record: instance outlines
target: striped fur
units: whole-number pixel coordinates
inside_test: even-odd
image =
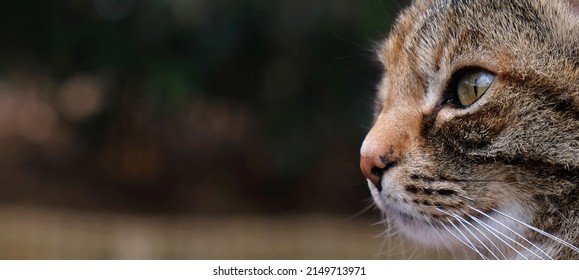
[[[466,258],[531,258],[579,259],[579,148],[579,9],[576,1],[566,0],[426,0],[416,2],[402,13],[391,33],[378,50],[378,55],[384,66],[384,77],[379,86],[377,117],[361,148],[362,158],[377,157],[392,164],[376,185],[369,180],[370,189],[377,206],[382,209],[397,229],[413,240],[432,246],[445,246],[458,253],[467,247],[468,253],[458,256]],[[462,68],[482,68],[496,74],[493,84],[481,98],[468,107],[454,107],[444,103],[444,97],[453,91],[451,81]]]

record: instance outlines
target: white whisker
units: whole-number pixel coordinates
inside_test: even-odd
[[[470,201],[474,201],[474,199],[465,195],[463,195],[457,194],[457,196],[465,199]]]
[[[497,250],[497,252],[501,254],[501,255],[504,259],[508,259],[504,253],[502,251],[490,238],[474,225],[470,224],[482,234]],[[506,241],[505,241],[501,238],[491,231],[484,225],[479,222],[476,223],[478,223],[497,239],[506,244],[510,247],[507,243]]]
[[[470,240],[455,224],[451,222],[449,218],[447,218],[447,220],[465,239],[471,246],[470,246],[482,259],[486,260],[489,259],[485,257]]]
[[[385,218],[380,221],[376,223],[372,224],[372,226],[375,226],[380,225],[384,226],[385,230],[376,236],[374,237],[379,238],[392,238],[398,234],[399,230],[394,227],[390,224],[392,219],[385,215],[384,217]]]
[[[535,231],[558,242],[566,246],[574,251],[579,253],[579,248],[570,243],[540,229],[521,221],[502,212],[495,209],[491,209],[494,211],[506,217],[523,225],[530,229]]]
[[[437,228],[435,228],[431,221],[428,219],[426,220],[432,229],[439,238],[446,246],[448,249],[448,244],[446,240],[442,237]],[[436,246],[436,248],[439,258],[440,256],[439,246]]]
[[[385,218],[379,221],[372,224],[370,225],[372,226],[376,226],[381,225],[379,226],[385,225],[389,225],[391,219],[390,219],[387,217],[385,217]]]
[[[515,252],[520,256],[525,259],[529,259],[512,246],[506,241],[502,238],[495,234],[493,231],[499,234],[522,247],[525,248],[524,246],[514,240],[498,230],[495,229],[474,216],[471,215],[465,212],[463,212],[476,222],[485,228],[498,239],[501,241]]]
[[[476,251],[476,249],[468,244],[459,237],[452,232],[444,223],[440,223],[447,231],[450,234],[463,244],[470,249],[474,251]]]
[[[457,219],[470,234],[491,254],[494,255],[492,256],[498,260],[499,260],[499,257],[494,254],[492,250],[491,250],[465,225],[465,223],[469,225],[476,230],[490,242],[496,249],[500,251],[498,247],[494,244],[494,242],[490,239],[479,229],[475,226],[473,225],[465,219],[454,213],[453,213],[436,208],[440,211]]]
[[[525,241],[542,253],[552,260],[553,258],[539,247],[527,239],[523,236],[501,222],[487,214],[473,207],[468,207],[470,208],[475,211],[476,211],[481,214],[497,223],[506,228],[517,236]],[[541,259],[544,259],[537,254],[532,251],[528,249],[526,249],[534,255]],[[492,209],[498,213],[501,213],[497,211]],[[523,225],[525,223],[519,222]],[[524,246],[523,246],[523,247],[527,248]]]

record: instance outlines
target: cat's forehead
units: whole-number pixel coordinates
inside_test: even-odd
[[[462,5],[455,1],[445,0],[425,0],[417,1],[400,15],[393,29],[379,53],[380,58],[387,65],[396,65],[402,53],[413,56],[415,60],[425,60],[441,55],[441,49],[449,49],[449,45],[456,41],[461,39],[461,46],[477,44],[483,35],[497,28],[496,11],[491,10],[499,8],[491,5],[483,5],[475,1],[468,5]],[[480,15],[481,14],[493,14],[495,21]],[[422,63],[430,61],[416,61]],[[440,53],[432,53],[437,51]]]
[[[389,36],[377,54],[387,67],[396,64],[399,60],[401,52],[412,56],[422,64],[430,64],[439,62],[443,48],[447,51],[452,50],[452,46],[456,47],[456,52],[478,50],[496,50],[504,53],[523,49],[529,44],[541,45],[547,40],[556,41],[559,37],[566,38],[570,34],[574,34],[579,27],[578,4],[579,0],[555,0],[551,1],[537,0],[423,0],[415,2],[400,15]],[[438,65],[427,65],[433,67]]]

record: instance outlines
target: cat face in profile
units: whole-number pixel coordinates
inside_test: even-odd
[[[411,239],[429,246],[442,246],[456,252],[466,251],[465,258],[502,259],[578,259],[579,253],[579,10],[576,2],[569,0],[548,1],[544,0],[426,0],[416,2],[401,14],[389,37],[379,48],[378,55],[384,67],[383,78],[379,86],[375,121],[361,147],[361,166],[376,205],[398,231]]]

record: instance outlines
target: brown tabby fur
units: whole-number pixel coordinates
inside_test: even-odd
[[[428,0],[416,2],[402,13],[388,38],[377,51],[385,69],[383,79],[379,87],[377,118],[361,149],[361,166],[366,175],[371,173],[369,167],[387,168],[378,182],[368,181],[377,206],[384,211],[398,229],[410,238],[427,245],[444,246],[458,252],[471,245],[470,253],[460,256],[466,258],[534,258],[579,259],[579,252],[558,241],[495,212],[500,211],[579,247],[579,11],[577,1],[563,0]],[[453,92],[451,81],[457,71],[466,68],[481,68],[496,74],[495,80],[487,92],[472,105],[465,107],[443,104],[444,97]],[[496,231],[478,224],[476,219],[485,222]],[[485,214],[494,217],[500,223],[488,218]]]

